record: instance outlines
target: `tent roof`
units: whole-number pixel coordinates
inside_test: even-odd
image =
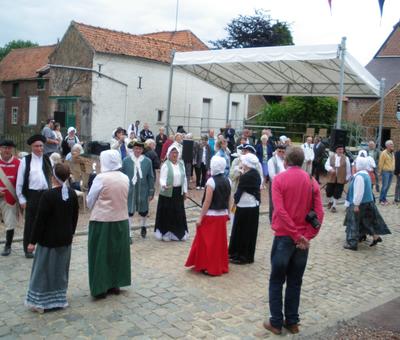
[[[339,45],[320,45],[316,46],[286,46],[216,50],[189,52],[176,52],[172,65],[180,67],[211,83],[216,86],[232,93],[239,93],[290,96],[337,96],[339,92],[340,72]],[[379,97],[379,82],[354,58],[346,50],[345,59],[344,88],[344,95],[352,97]]]

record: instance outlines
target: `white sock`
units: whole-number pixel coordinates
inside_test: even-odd
[[[333,203],[332,208],[336,208],[336,204],[337,200],[335,199],[333,199]]]
[[[146,227],[147,225],[147,216],[143,217],[141,217],[141,227]]]
[[[132,228],[134,224],[134,217],[132,217],[134,216],[130,217],[128,221],[129,221],[129,236],[132,237]]]

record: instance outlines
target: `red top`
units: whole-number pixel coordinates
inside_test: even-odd
[[[173,144],[173,141],[169,139],[167,139],[165,143],[164,143],[162,147],[160,160],[163,161],[166,157],[167,152],[170,145]]]
[[[290,167],[285,171],[275,176],[272,182],[272,197],[274,208],[272,220],[272,228],[275,232],[275,236],[290,236],[296,243],[302,235],[309,240],[315,237],[319,230],[312,227],[309,223],[304,220],[310,210],[312,205],[311,181],[309,175],[299,167]],[[316,180],[312,178],[314,194],[314,208],[319,220],[322,224],[324,214],[319,185]]]
[[[20,160],[15,157],[12,157],[10,161],[8,162],[3,161],[0,157],[0,166],[3,171],[6,175],[13,186],[15,189],[16,185],[17,175],[20,162]],[[6,202],[11,205],[14,205],[16,201],[12,195],[6,188],[6,187],[0,179],[0,190],[6,193],[4,197]]]

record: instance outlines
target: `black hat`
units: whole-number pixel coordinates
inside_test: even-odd
[[[114,132],[114,136],[115,138],[118,133],[123,132],[124,135],[127,135],[127,131],[123,128],[122,127],[118,127]]]
[[[336,152],[337,148],[345,148],[345,146],[341,144],[338,144],[334,146],[334,149]]]
[[[242,146],[242,149],[247,150],[255,154],[256,152],[255,148],[251,145],[250,144],[246,144]]]
[[[30,145],[37,141],[40,141],[44,143],[46,142],[46,138],[42,135],[40,134],[36,134],[32,136],[27,140],[27,144]]]
[[[137,141],[132,141],[128,144],[128,148],[132,149],[136,146],[141,147],[144,149],[145,145],[144,147],[144,143]]]
[[[3,140],[1,141],[0,142],[0,146],[12,147],[16,147],[16,144],[11,140]]]

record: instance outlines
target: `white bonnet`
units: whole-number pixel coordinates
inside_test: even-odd
[[[217,175],[223,173],[224,173],[226,166],[226,162],[225,158],[218,156],[213,156],[211,160],[210,166],[211,170],[211,175]]]
[[[256,168],[259,162],[258,158],[254,154],[248,153],[248,154],[240,156],[240,159],[243,165],[249,168]]]
[[[117,150],[107,150],[100,153],[100,160],[101,172],[105,172],[119,170],[122,166],[122,162],[120,154]]]

